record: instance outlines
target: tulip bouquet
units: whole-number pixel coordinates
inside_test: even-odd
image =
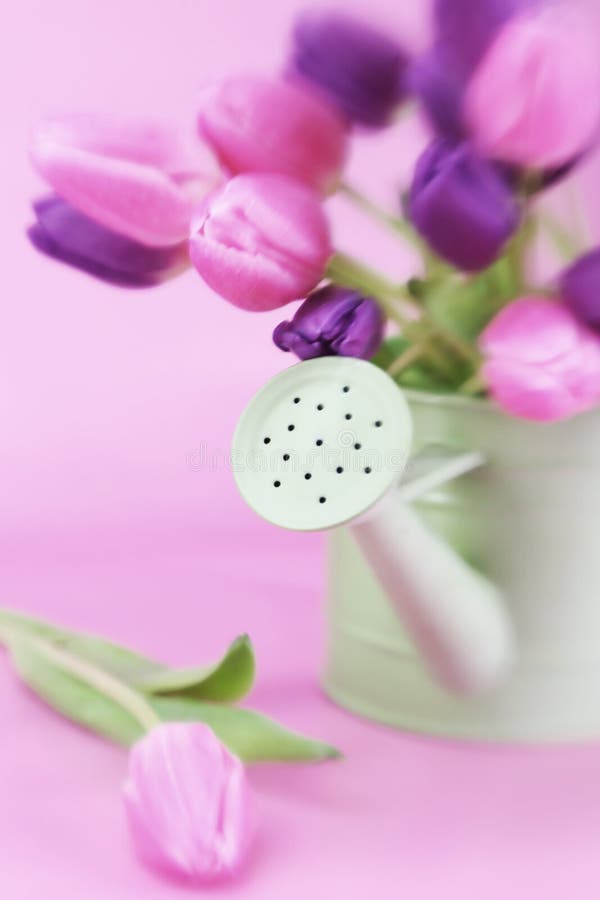
[[[600,401],[600,248],[578,247],[567,230],[544,212],[544,190],[571,175],[594,146],[600,127],[600,57],[590,28],[574,3],[530,0],[434,0],[434,39],[426,51],[414,57],[391,36],[337,11],[302,14],[294,25],[288,62],[279,74],[234,76],[203,90],[193,137],[161,124],[74,116],[42,123],[32,135],[32,161],[53,192],[34,204],[35,222],[28,231],[32,244],[44,254],[121,287],[152,287],[192,266],[212,291],[246,312],[261,312],[300,302],[293,314],[274,329],[274,344],[302,360],[327,355],[357,356],[385,369],[400,386],[442,394],[489,397],[509,415],[540,421],[558,420],[592,408]],[[59,710],[109,736],[134,744],[125,796],[134,833],[145,857],[198,878],[233,871],[247,846],[247,793],[239,758],[321,758],[334,752],[226,705],[246,691],[222,689],[220,671],[244,672],[238,646],[215,671],[175,673],[102,643],[13,621],[3,631],[20,674]],[[393,211],[382,210],[341,179],[353,133],[375,135],[413,108],[426,121],[430,136],[416,164],[411,184],[398,191]],[[397,283],[333,247],[325,202],[340,191],[420,253],[421,263],[407,283]],[[553,281],[535,284],[527,261],[539,229],[546,228],[564,257]],[[97,699],[107,696],[111,715]]]
[[[42,123],[33,134],[32,161],[55,193],[33,204],[37,220],[28,233],[38,250],[118,285],[152,286],[192,265],[214,292],[242,309],[258,313],[305,299],[291,319],[281,322],[272,336],[277,346],[303,359],[329,354],[363,357],[385,368],[400,385],[442,393],[490,396],[510,415],[548,422],[589,409],[600,400],[600,249],[577,248],[566,230],[543,214],[543,190],[570,175],[594,145],[600,125],[600,62],[592,31],[575,4],[534,0],[435,0],[433,45],[415,59],[390,36],[338,12],[307,13],[295,23],[287,66],[279,76],[235,76],[205,89],[200,99],[194,138],[155,123],[114,122],[87,115]],[[432,138],[417,162],[411,185],[397,196],[398,213],[381,211],[340,179],[353,131],[376,132],[393,123],[402,107],[412,103],[427,120]],[[406,284],[396,284],[332,247],[324,200],[341,190],[364,210],[379,216],[406,242],[421,251],[422,265]],[[530,278],[527,253],[540,227],[547,227],[570,258],[552,283],[534,284]],[[386,322],[400,333],[386,338]]]

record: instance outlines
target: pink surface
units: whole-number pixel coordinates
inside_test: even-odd
[[[217,3],[157,0],[23,0],[4,27],[3,169],[2,212],[3,285],[0,339],[0,571],[3,603],[112,636],[172,662],[187,663],[217,656],[234,634],[247,629],[256,643],[260,677],[250,702],[257,708],[342,747],[347,759],[315,767],[261,767],[251,771],[262,821],[259,845],[244,880],[215,891],[215,896],[270,900],[301,900],[334,896],[421,900],[527,898],[597,900],[600,890],[600,746],[512,750],[452,745],[399,734],[352,717],[327,702],[317,686],[324,643],[321,538],[283,534],[260,522],[241,504],[225,463],[232,427],[248,396],[285,361],[268,343],[279,313],[250,316],[213,297],[191,273],[152,292],[130,293],[109,288],[35,256],[22,235],[28,197],[40,187],[26,166],[26,129],[39,115],[79,109],[190,117],[198,91],[208,78],[238,67],[267,69],[281,57],[281,40],[293,9],[303,4],[289,0],[221,0]],[[2,661],[0,671],[0,704],[3,726],[0,748],[0,896],[13,900],[118,900],[175,898],[190,893],[141,869],[129,850],[118,790],[126,765],[122,752],[61,721],[19,686]],[[391,133],[375,143],[360,141],[351,164],[357,180],[382,198],[391,196],[414,152],[415,142]],[[392,242],[348,215],[337,218],[338,241],[402,275],[410,262],[393,257]],[[417,4],[386,2],[381,4],[389,22],[400,16],[418,35]]]

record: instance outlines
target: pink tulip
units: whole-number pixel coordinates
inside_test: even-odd
[[[46,121],[36,128],[32,137],[31,156],[38,171],[59,196],[93,220],[111,230],[148,246],[169,246],[187,239],[193,206],[217,185],[220,178],[217,164],[209,150],[192,136],[185,136],[154,122],[130,122],[94,116],[80,115]]]
[[[556,302],[541,297],[526,297],[513,302],[502,310],[480,336],[480,347],[486,358],[481,372],[495,400],[510,415],[538,421],[553,421],[566,418],[594,407],[600,400],[600,339],[577,321],[566,307]]]
[[[285,175],[238,175],[204,203],[193,220],[190,241],[190,254],[193,265],[209,286],[229,302],[244,309],[256,311],[270,310],[307,295],[323,277],[326,264],[332,252],[328,223],[319,198],[312,190]]]
[[[337,113],[307,88],[280,80],[253,76],[228,79],[205,92],[198,117],[198,127],[201,135],[212,147],[223,165],[230,173],[259,172],[287,174],[323,192],[332,188],[337,180],[344,162],[347,144],[347,131],[345,123]]]
[[[127,780],[124,785],[124,799],[133,841],[139,856],[151,866],[199,884],[234,874],[245,858],[252,834],[249,790],[242,762],[229,752],[206,724],[181,722],[164,724],[154,728],[130,750]]]
[[[531,14],[523,14],[509,21],[501,30],[475,71],[465,98],[465,114],[479,150],[489,156],[526,167],[543,168],[563,165],[585,151],[596,136],[600,123],[600,47],[593,28],[565,5],[555,4]]]

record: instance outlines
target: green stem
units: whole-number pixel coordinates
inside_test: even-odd
[[[395,377],[419,359],[425,352],[428,348],[428,341],[422,341],[410,346],[393,361],[386,371],[391,377]]]
[[[22,634],[17,627],[0,624],[0,641],[10,648],[13,644],[21,642],[28,644],[49,662],[57,665],[64,671],[85,683],[111,699],[124,709],[147,731],[161,724],[161,720],[144,697],[110,674],[89,662],[85,661],[41,638]]]
[[[350,200],[359,208],[364,212],[394,232],[401,235],[412,245],[417,248],[421,249],[422,245],[418,236],[409,223],[403,218],[392,215],[383,209],[351,185],[346,182],[341,182],[339,186],[339,191]]]
[[[457,392],[466,396],[476,396],[487,391],[487,386],[480,372],[477,372],[463,383]]]
[[[411,323],[401,313],[393,299],[404,295],[405,290],[402,285],[394,284],[383,276],[368,267],[345,254],[338,252],[329,261],[326,271],[326,277],[339,284],[359,290],[374,299],[380,306],[385,315],[403,328]]]

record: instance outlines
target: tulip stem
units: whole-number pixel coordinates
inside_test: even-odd
[[[392,377],[398,375],[421,357],[428,348],[427,340],[423,340],[410,346],[393,361],[386,371]]]
[[[375,271],[345,254],[336,252],[327,265],[326,276],[334,282],[341,285],[359,290],[378,302],[386,316],[394,321],[402,328],[408,322],[398,309],[393,299],[407,295],[403,285],[393,283]]]
[[[147,731],[161,724],[161,720],[143,696],[115,677],[92,663],[77,656],[45,639],[22,634],[16,626],[0,625],[0,641],[9,649],[20,644],[28,646],[47,661],[112,700],[125,710]]]
[[[463,383],[459,388],[458,393],[466,396],[470,396],[474,397],[487,391],[487,386],[480,372],[477,372]]]
[[[351,201],[358,208],[394,232],[403,236],[413,247],[421,248],[421,241],[407,220],[393,215],[383,209],[361,192],[347,182],[340,182],[339,191]]]

